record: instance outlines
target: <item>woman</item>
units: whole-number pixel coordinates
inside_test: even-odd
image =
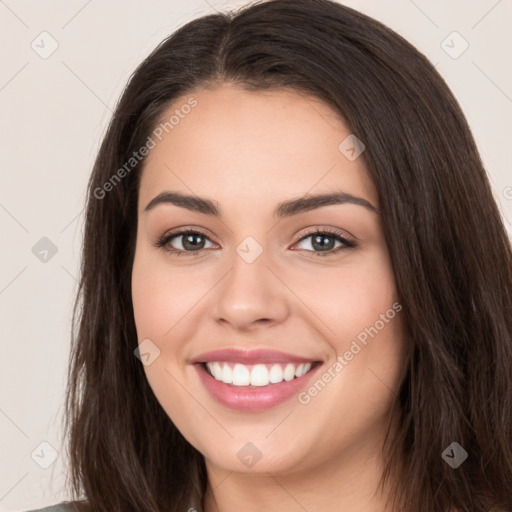
[[[158,46],[134,73],[115,111],[90,179],[80,288],[74,318],[78,330],[73,346],[67,401],[67,427],[74,498],[68,510],[148,511],[317,510],[453,512],[512,510],[512,369],[512,251],[467,122],[451,92],[428,60],[397,34],[359,12],[327,0],[273,0],[246,7],[235,14],[214,14],[190,22]]]

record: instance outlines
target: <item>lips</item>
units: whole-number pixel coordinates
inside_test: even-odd
[[[234,363],[239,362],[245,364],[261,364],[284,363],[313,363],[317,359],[311,358],[303,357],[278,351],[266,349],[248,350],[234,349],[221,349],[204,353],[191,360],[191,364],[198,363],[203,363],[219,361],[231,362]]]
[[[232,409],[247,411],[261,411],[275,406],[284,402],[300,392],[322,364],[320,360],[272,350],[257,350],[224,349],[204,353],[191,360],[197,370],[201,382],[212,397],[221,404]]]

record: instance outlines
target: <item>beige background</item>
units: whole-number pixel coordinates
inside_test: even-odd
[[[67,498],[62,488],[66,476],[59,431],[69,347],[70,320],[79,262],[85,190],[92,163],[113,108],[127,80],[138,63],[166,36],[191,18],[248,2],[154,0],[150,1],[77,0],[57,1],[0,0],[1,45],[0,90],[2,185],[0,196],[0,220],[3,244],[0,278],[0,301],[2,328],[0,419],[0,511],[41,507]],[[472,128],[510,235],[512,231],[512,151],[512,68],[510,64],[512,2],[508,0],[342,0],[346,4],[380,20],[408,39],[434,63],[457,96]],[[450,57],[441,44],[455,30],[470,46],[457,58]],[[51,240],[58,252],[43,263],[31,250],[44,236]],[[454,53],[463,49],[464,41],[453,34],[446,40]],[[52,48],[50,36],[38,36],[45,30],[59,45],[53,54],[44,59],[39,54]],[[56,459],[46,470],[40,466],[52,463],[52,446],[57,450]]]

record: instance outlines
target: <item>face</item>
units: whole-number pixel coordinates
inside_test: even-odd
[[[291,472],[326,465],[352,453],[369,458],[374,456],[387,425],[386,419],[403,360],[402,325],[391,264],[378,210],[378,195],[352,142],[349,130],[330,107],[316,99],[286,89],[253,92],[225,84],[213,90],[201,90],[180,99],[162,116],[167,121],[175,114],[171,128],[154,132],[155,147],[150,150],[140,181],[136,249],[132,277],[132,296],[138,340],[147,355],[144,371],[158,401],[185,438],[204,455],[208,466],[239,472]],[[328,199],[311,201],[313,196],[324,196]]]

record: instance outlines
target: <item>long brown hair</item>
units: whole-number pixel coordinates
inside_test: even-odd
[[[512,250],[467,121],[452,93],[430,62],[403,38],[375,20],[330,0],[272,0],[246,6],[236,12],[208,15],[187,23],[164,41],[137,67],[120,99],[101,146],[89,182],[79,288],[73,316],[72,347],[66,399],[65,433],[68,438],[72,498],[87,497],[87,510],[107,512],[200,510],[207,480],[203,456],[185,440],[156,400],[134,351],[138,344],[131,300],[131,272],[135,248],[138,184],[144,158],[118,180],[111,179],[146,141],[164,112],[175,100],[201,88],[228,81],[252,90],[285,87],[322,99],[338,113],[367,148],[362,156],[377,190],[382,218],[406,328],[409,351],[394,403],[398,409],[399,433],[386,439],[384,454],[387,466],[381,483],[394,482],[394,509],[421,512],[512,510]],[[462,446],[469,457],[455,470],[440,455],[453,441]]]

